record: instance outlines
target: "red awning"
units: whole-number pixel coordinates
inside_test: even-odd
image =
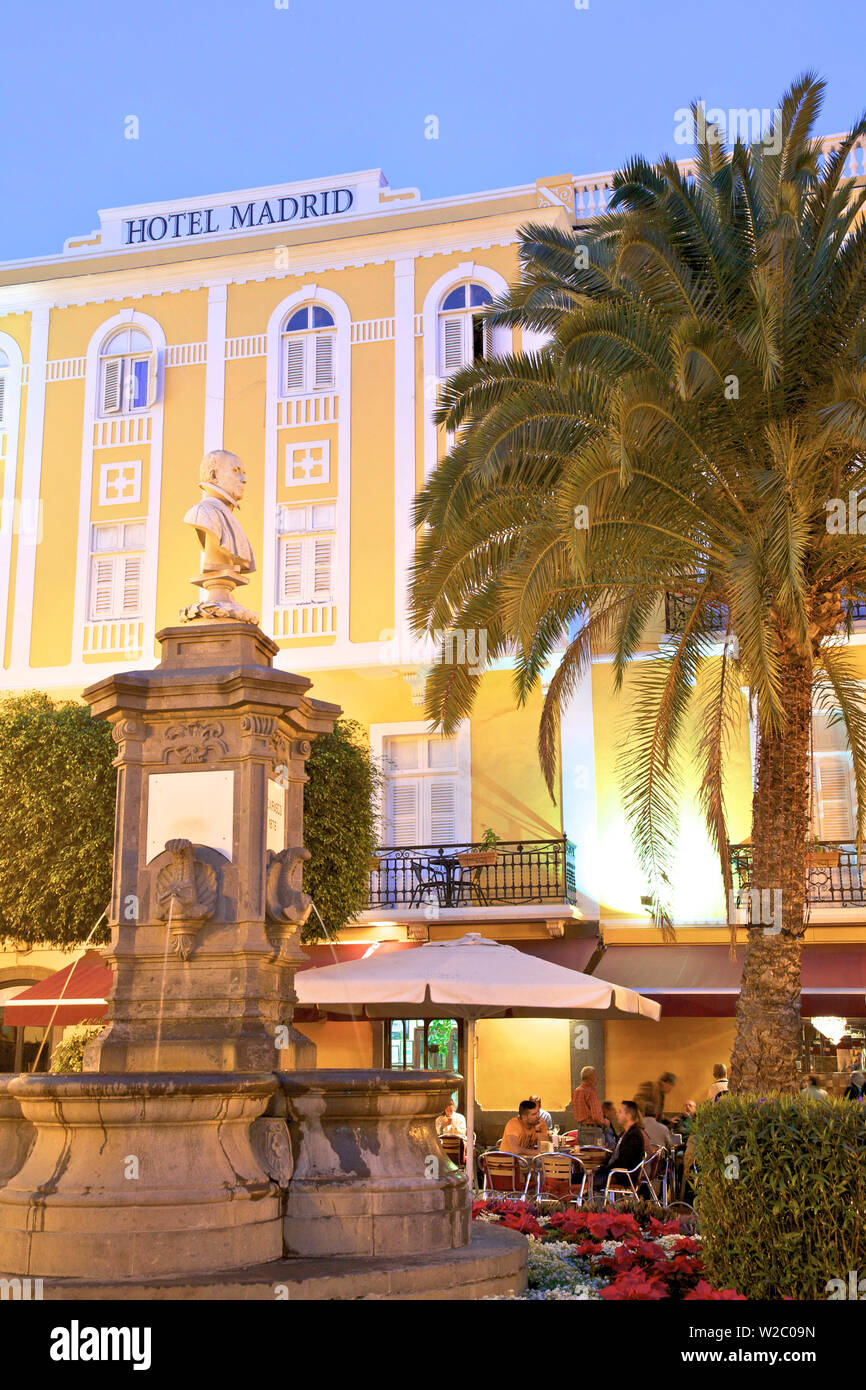
[[[82,957],[63,969],[34,984],[6,1002],[2,1020],[8,1026],[65,1026],[91,1019],[102,1019],[107,1009],[107,996],[113,981],[112,971],[104,962],[99,951],[88,950]]]
[[[610,946],[604,953],[595,971],[600,977],[645,993],[662,1005],[664,1016],[700,1016],[733,1017],[740,988],[745,947],[738,947],[736,958],[732,960],[727,945],[676,944],[644,946]],[[827,1014],[866,1018],[866,945],[842,944],[830,946],[807,945],[803,949],[801,1015],[808,1017]]]

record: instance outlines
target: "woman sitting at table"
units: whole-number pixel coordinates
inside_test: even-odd
[[[436,1117],[435,1124],[436,1131],[438,1135],[446,1134],[455,1135],[466,1138],[466,1121],[464,1116],[456,1110],[454,1101],[450,1100],[446,1106],[443,1113]]]
[[[634,1170],[645,1158],[644,1134],[640,1109],[634,1100],[621,1101],[617,1114],[617,1118],[623,1129],[614,1149],[595,1172],[593,1181],[595,1189],[604,1189],[609,1172],[614,1169]]]

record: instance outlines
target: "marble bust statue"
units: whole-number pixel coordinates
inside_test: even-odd
[[[195,528],[202,549],[200,574],[191,580],[205,592],[199,602],[183,610],[180,616],[187,621],[202,618],[224,620],[228,619],[256,623],[258,616],[237,603],[233,596],[234,589],[249,582],[247,576],[256,569],[252,547],[234,511],[242,497],[246,482],[242,461],[234,454],[221,449],[207,453],[200,466],[200,487],[204,497],[185,514],[184,522]]]

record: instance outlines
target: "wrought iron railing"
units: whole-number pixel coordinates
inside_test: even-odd
[[[695,599],[690,595],[667,592],[665,596],[665,631],[669,634],[682,633],[694,607]],[[713,628],[726,630],[728,621],[728,610],[727,605],[713,604],[707,606],[706,610]]]
[[[383,847],[377,851],[378,867],[370,873],[370,908],[406,906],[472,907],[503,904],[573,902],[576,894],[573,844],[564,838],[551,840],[499,842],[494,853],[478,843],[459,842],[450,844]],[[485,853],[484,861],[474,857]]]
[[[821,841],[813,844],[807,853],[806,874],[806,895],[809,905],[862,908],[866,903],[866,856],[858,859],[856,843]],[[749,844],[730,844],[729,851],[735,905],[748,907],[747,891],[753,887],[753,847]]]

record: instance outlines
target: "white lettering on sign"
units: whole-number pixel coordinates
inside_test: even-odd
[[[269,778],[267,786],[266,827],[266,848],[277,853],[281,852],[285,847],[286,790],[277,782]]]
[[[174,211],[149,217],[126,218],[123,222],[123,244],[127,246],[187,238],[210,233],[253,229],[343,214],[353,207],[355,198],[352,188],[340,187],[254,201],[233,203],[227,207],[209,207]]]

